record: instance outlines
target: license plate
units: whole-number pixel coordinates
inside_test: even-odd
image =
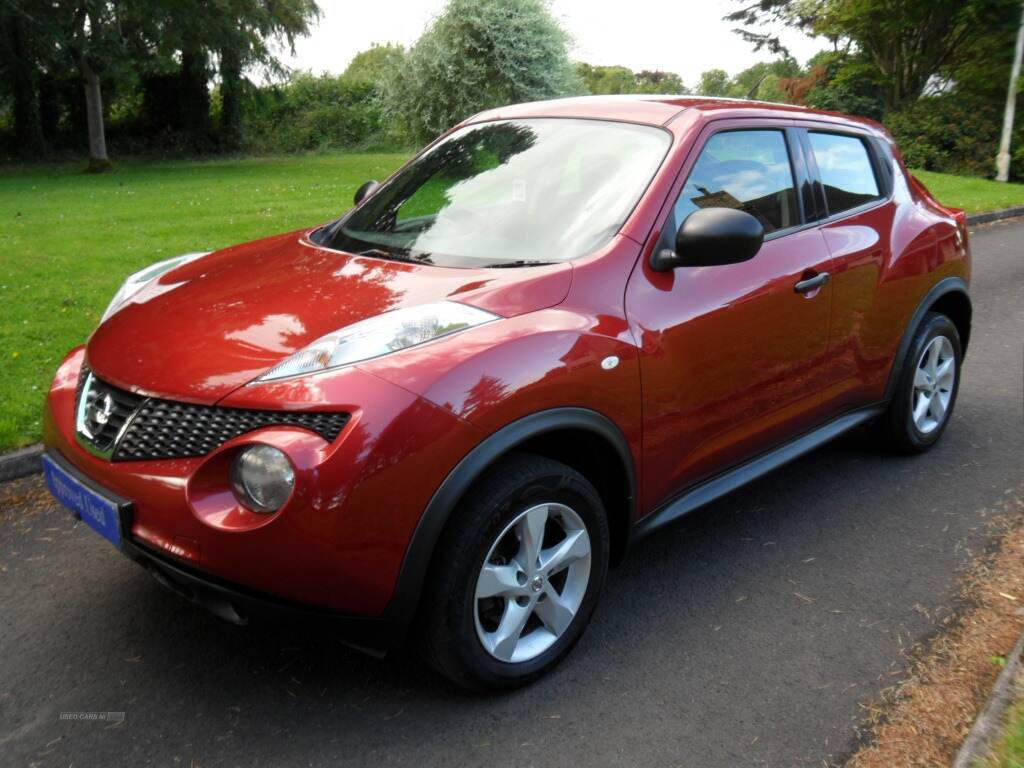
[[[73,512],[84,522],[119,548],[122,544],[121,511],[127,506],[124,502],[87,485],[49,456],[44,453],[42,460],[45,478],[50,491],[58,501]]]

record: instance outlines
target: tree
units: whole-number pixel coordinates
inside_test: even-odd
[[[320,15],[315,0],[221,0],[215,3],[204,0],[134,0],[147,5],[147,16],[142,22],[148,43],[145,47],[154,76],[146,80],[146,87],[155,91],[149,100],[151,104],[167,103],[167,63],[176,71],[174,127],[185,131],[192,151],[208,151],[216,145],[210,113],[211,101],[209,82],[215,71],[220,75],[221,118],[220,141],[223,148],[235,150],[241,143],[242,101],[245,69],[257,63],[272,71],[280,71],[280,66],[271,49],[270,41],[284,41],[290,48],[297,37],[308,33],[310,24]]]
[[[780,84],[793,103],[803,104],[819,109],[859,115],[881,120],[885,111],[884,97],[885,78],[865,54],[839,51],[823,51],[808,61],[808,74],[787,79]]]
[[[270,72],[283,72],[270,44],[281,40],[291,46],[298,35],[305,35],[320,11],[314,0],[0,0],[0,99],[10,99],[15,126],[14,141],[23,155],[38,156],[49,142],[62,139],[66,147],[83,143],[67,137],[69,129],[88,138],[91,169],[100,170],[108,164],[105,102],[111,101],[123,123],[129,114],[129,132],[170,135],[176,146],[181,146],[179,133],[183,131],[193,152],[240,146],[246,71],[255,64]],[[220,133],[216,132],[211,117],[210,80],[217,73],[220,77]],[[65,134],[58,135],[58,122]]]
[[[386,110],[413,140],[422,141],[433,137],[476,112],[504,104],[555,97],[571,93],[575,87],[574,73],[568,58],[569,37],[552,15],[545,0],[451,0],[429,26],[399,65],[387,72],[385,91]]]
[[[376,85],[382,83],[388,71],[401,65],[405,55],[405,50],[403,46],[391,43],[383,45],[373,44],[370,48],[357,53],[353,58],[344,72],[342,76],[353,82],[366,82]]]
[[[642,70],[635,75],[636,93],[667,94],[686,94],[687,90],[684,85],[680,76],[676,73],[657,70]]]
[[[41,123],[38,69],[35,64],[38,57],[35,18],[17,4],[5,4],[0,7],[0,78],[9,85],[13,102],[15,142],[18,153],[23,157],[37,157],[45,153],[46,147]]]
[[[75,104],[65,112],[86,131],[84,98],[91,94],[90,103],[96,104],[97,81],[85,76],[90,68],[95,73],[98,65],[92,54],[109,55],[116,40],[109,37],[106,25],[111,8],[102,3],[74,2],[67,0],[4,0],[0,5],[0,92],[7,89],[13,105],[14,138],[18,154],[27,158],[37,158],[46,151],[55,131],[58,112],[57,99],[70,95]],[[86,21],[90,12],[96,19],[96,27]],[[95,140],[94,144],[103,155],[102,142]],[[94,140],[97,125],[93,109]],[[93,93],[87,94],[82,85],[88,85]]]
[[[645,70],[635,73],[624,66],[608,66],[594,65],[580,62],[576,65],[576,74],[588,94],[682,94],[688,92],[677,73],[655,70]]]
[[[220,61],[222,107],[221,114],[221,140],[226,149],[237,149],[241,144],[241,102],[242,74],[244,67],[257,63],[273,68],[278,66],[277,59],[273,56],[267,43],[271,40],[284,41],[293,52],[296,38],[308,34],[310,23],[319,17],[321,11],[314,0],[230,0],[228,7],[229,11],[222,19],[222,24],[214,30],[215,45]]]
[[[62,34],[68,50],[76,66],[83,85],[88,134],[89,172],[102,172],[110,167],[106,144],[104,111],[102,94],[101,75],[105,67],[113,67],[121,62],[124,51],[121,20],[118,13],[123,9],[118,3],[104,0],[61,0],[56,4],[66,25]]]
[[[801,71],[799,64],[790,57],[783,57],[770,62],[759,62],[742,71],[732,78],[726,90],[726,95],[736,98],[744,98],[778,102],[786,101],[786,95],[780,86],[781,80],[799,75]]]
[[[730,81],[729,75],[725,70],[719,69],[712,69],[702,73],[697,88],[697,93],[701,95],[714,97],[727,96],[729,91]]]
[[[576,64],[576,73],[586,92],[594,95],[634,93],[636,89],[636,77],[633,71],[623,66],[592,65],[581,62]]]
[[[834,47],[854,48],[868,57],[881,74],[884,82],[882,93],[886,111],[897,109],[917,99],[932,77],[963,62],[977,40],[991,33],[992,29],[1016,21],[1017,0],[817,0],[811,3],[804,0],[737,0],[747,6],[729,15],[725,19],[744,25],[738,32],[758,49],[764,48],[777,53],[787,52],[776,33],[762,31],[782,25],[795,27],[811,34],[824,36],[833,41]]]

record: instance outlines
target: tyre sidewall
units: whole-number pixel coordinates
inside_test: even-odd
[[[600,499],[590,484],[571,471],[567,473],[551,472],[537,475],[520,487],[502,495],[471,541],[469,557],[464,558],[454,580],[455,593],[449,603],[448,625],[452,630],[451,649],[484,687],[503,688],[518,686],[534,679],[561,660],[575,644],[588,624],[601,592],[607,571],[609,555],[609,540],[607,520]],[[586,593],[572,624],[552,646],[535,658],[525,662],[510,664],[496,659],[485,650],[477,635],[475,615],[476,605],[475,590],[478,577],[493,544],[511,521],[528,508],[543,503],[561,503],[573,509],[584,522],[591,542],[591,569]]]
[[[929,313],[914,339],[901,375],[900,384],[894,396],[897,400],[897,415],[908,446],[915,450],[924,450],[937,442],[944,432],[952,417],[960,387],[962,356],[960,340],[955,324],[945,315]],[[954,383],[949,405],[944,420],[937,428],[928,433],[922,433],[914,422],[912,410],[912,395],[915,375],[918,363],[923,352],[932,341],[939,336],[945,336],[950,342],[954,351],[955,367]]]

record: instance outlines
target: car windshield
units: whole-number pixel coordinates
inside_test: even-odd
[[[340,250],[453,267],[508,267],[565,261],[584,255],[608,241],[627,219],[664,157],[670,142],[667,132],[650,126],[592,120],[547,118],[476,124],[458,130],[412,162],[324,236],[327,244]]]

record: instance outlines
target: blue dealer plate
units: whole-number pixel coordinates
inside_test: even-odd
[[[123,505],[118,501],[108,497],[88,486],[66,470],[49,456],[44,454],[41,459],[47,484],[52,494],[58,501],[77,515],[84,522],[120,549],[122,543],[120,511]]]

